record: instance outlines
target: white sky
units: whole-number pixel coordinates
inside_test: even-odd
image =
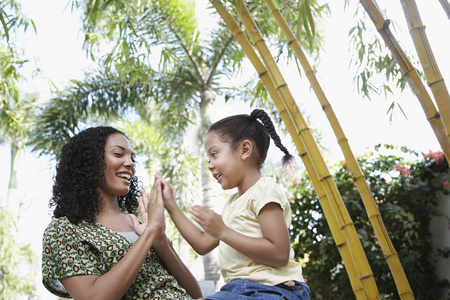
[[[386,112],[393,99],[375,98],[371,101],[362,98],[354,90],[352,83],[353,73],[347,71],[349,64],[347,35],[352,25],[352,11],[343,14],[343,1],[331,1],[333,16],[327,23],[326,32],[326,46],[317,75],[322,86],[337,116],[355,154],[361,154],[372,149],[373,145],[383,143],[409,147],[419,151],[440,150],[439,145],[416,98],[408,90],[402,94],[396,93],[395,97],[402,105],[409,120],[398,114],[391,125]],[[63,88],[68,79],[81,79],[83,73],[92,63],[86,60],[85,53],[82,49],[82,37],[79,17],[71,13],[66,1],[56,0],[21,0],[24,14],[35,20],[38,31],[37,35],[28,32],[23,42],[27,57],[37,57],[44,76],[53,80],[58,88]],[[26,152],[21,157],[18,177],[20,189],[19,197],[25,200],[21,215],[19,239],[25,243],[30,243],[40,260],[41,235],[45,227],[50,220],[47,204],[50,197],[54,164],[45,158],[37,158],[34,153]],[[320,129],[324,137],[325,144],[330,150],[331,155],[327,157],[331,165],[343,159],[327,120],[310,88],[306,78],[298,79],[295,65],[285,70],[285,78],[301,110],[312,119],[312,126]],[[427,34],[444,79],[450,78],[449,44],[446,33],[449,32],[450,22],[437,0],[417,0],[423,23],[427,26]],[[5,145],[0,145],[0,152],[3,162],[0,171],[0,199],[5,200],[9,174],[9,148]],[[389,18],[394,19],[401,28],[407,28],[399,1],[379,0],[380,7],[387,10]],[[45,101],[49,94],[48,84],[43,80],[30,80],[25,87],[30,91],[38,91]],[[221,114],[248,113],[246,106],[233,107],[219,103]],[[409,35],[405,29],[403,35],[395,34],[406,51],[415,54]],[[38,283],[38,292],[42,299],[52,299],[51,295]],[[367,28],[373,28],[373,24],[367,19]],[[40,274],[36,281],[40,282]]]

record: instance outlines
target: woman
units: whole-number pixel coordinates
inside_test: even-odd
[[[161,181],[156,178],[149,197],[145,193],[139,197],[139,190],[135,173],[135,154],[129,140],[124,134],[115,128],[102,126],[87,129],[74,136],[63,148],[57,165],[50,207],[54,207],[54,219],[48,226],[44,233],[42,267],[44,286],[51,292],[59,296],[80,299],[148,299],[158,297],[162,299],[189,299],[201,297],[201,292],[197,281],[175,252],[164,232],[164,211],[161,189]],[[139,206],[142,217],[141,223],[134,214]]]

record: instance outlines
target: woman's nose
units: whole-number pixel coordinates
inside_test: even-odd
[[[125,166],[132,168],[134,168],[135,164],[133,159],[130,157],[125,161]]]

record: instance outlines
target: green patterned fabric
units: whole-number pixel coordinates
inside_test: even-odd
[[[126,238],[114,231],[102,226],[98,223],[90,224],[84,221],[77,225],[72,224],[66,217],[54,219],[44,231],[43,242],[42,267],[43,284],[49,291],[58,296],[66,298],[70,297],[58,279],[70,276],[94,274],[100,276],[107,272],[120,261],[132,245]],[[122,299],[192,299],[178,283],[174,277],[169,274],[154,250],[151,248],[135,280]]]

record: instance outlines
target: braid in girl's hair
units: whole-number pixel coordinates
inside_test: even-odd
[[[282,151],[286,154],[283,156],[282,163],[284,167],[288,165],[295,158],[289,152],[285,146],[283,145],[279,136],[276,132],[275,128],[271,119],[269,115],[263,110],[259,109],[254,109],[250,115],[250,118],[255,119],[259,119],[273,140],[275,145]]]

